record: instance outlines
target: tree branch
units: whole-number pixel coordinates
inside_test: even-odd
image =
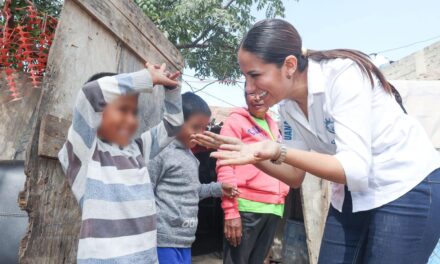
[[[197,44],[198,46],[198,42],[208,35],[211,30],[212,30],[212,26],[211,26],[206,29],[206,30],[202,32],[200,36],[193,41],[192,43],[176,45],[176,46],[178,49],[183,48],[191,48],[196,47]]]
[[[188,44],[176,45],[176,48],[179,49],[183,49],[200,48],[207,48],[208,46],[208,44],[203,44],[205,43],[199,44],[195,44],[192,43]]]
[[[202,34],[191,43],[185,44],[180,44],[176,45],[176,48],[179,49],[201,48],[205,48],[208,46],[203,44],[198,44],[198,42],[202,40],[204,38],[209,34],[213,27],[213,25],[211,25],[201,33]],[[222,9],[228,9],[235,0],[229,0],[223,7],[222,5]]]
[[[225,9],[229,8],[229,6],[236,0],[231,0],[227,3],[226,4],[226,5],[221,8]]]

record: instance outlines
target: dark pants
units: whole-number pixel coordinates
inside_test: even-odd
[[[319,260],[319,264],[340,263],[360,263],[391,264],[395,263],[404,264],[419,264],[426,263],[440,237],[440,168],[433,172],[423,181],[406,194],[396,200],[378,208],[367,211],[352,213],[352,202],[350,193],[346,190],[342,214],[331,206],[329,212],[322,242]]]
[[[223,264],[262,264],[264,261],[272,245],[278,224],[281,218],[278,216],[271,214],[265,214],[241,212],[240,213],[242,224],[242,231],[243,233],[240,245],[236,247],[231,246],[228,241],[224,238],[224,257]]]

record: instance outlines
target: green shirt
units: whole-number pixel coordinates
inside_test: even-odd
[[[253,201],[241,198],[238,198],[238,210],[242,212],[261,213],[278,215],[278,216],[282,217],[284,212],[284,204],[272,204]],[[276,140],[275,139],[267,121],[268,120],[253,117],[256,123],[262,128],[271,136],[272,140]]]
[[[237,198],[238,204],[238,210],[241,212],[261,213],[268,214],[273,214],[278,216],[283,217],[284,209],[284,204],[272,204],[253,201],[241,198]]]
[[[269,125],[266,119],[261,119],[254,117],[253,116],[254,121],[262,128],[271,136],[272,140],[276,140],[275,139],[271,130],[270,129]]]

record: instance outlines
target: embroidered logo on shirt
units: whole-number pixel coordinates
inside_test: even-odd
[[[325,118],[324,123],[327,131],[333,134],[335,134],[334,124],[334,120],[331,118]],[[335,144],[335,140],[333,139],[331,142],[331,144]]]
[[[261,133],[261,131],[257,126],[253,126],[253,127],[247,130],[248,133],[252,135],[256,135]]]
[[[331,118],[325,118],[324,123],[326,127],[327,131],[333,134],[335,134],[334,124],[334,120]]]
[[[293,131],[290,125],[285,121],[283,123],[283,139],[286,140],[292,140],[293,138]]]

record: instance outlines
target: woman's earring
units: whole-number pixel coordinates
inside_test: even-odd
[[[286,78],[291,79],[292,76],[290,74],[286,76],[288,77]]]

